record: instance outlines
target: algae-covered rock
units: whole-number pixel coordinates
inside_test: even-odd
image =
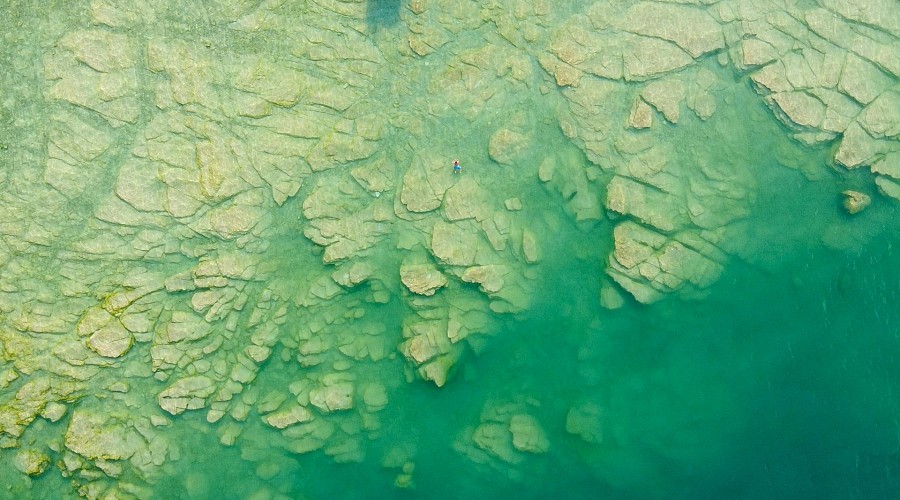
[[[844,198],[843,205],[845,209],[850,215],[854,215],[860,212],[866,208],[871,204],[871,198],[870,196],[860,192],[852,190],[847,190],[843,192]]]
[[[14,466],[21,472],[29,476],[38,476],[44,473],[50,464],[50,458],[47,454],[37,450],[31,449],[22,449],[17,451],[13,459]]]
[[[136,453],[143,443],[143,439],[132,429],[124,425],[118,420],[98,412],[81,409],[76,409],[73,413],[65,435],[65,446],[70,450],[88,459],[123,460],[130,458]]]
[[[52,422],[59,421],[65,414],[67,410],[67,406],[63,404],[56,402],[48,402],[41,414],[41,416]]]
[[[200,375],[181,378],[159,394],[158,398],[158,402],[161,408],[173,415],[189,410],[204,408],[207,403],[207,398],[215,392],[216,387],[212,379],[206,376]]]
[[[92,334],[88,341],[88,347],[93,351],[102,356],[109,358],[117,358],[126,354],[133,344],[134,338],[132,334],[118,321],[113,321],[106,326],[98,330]]]

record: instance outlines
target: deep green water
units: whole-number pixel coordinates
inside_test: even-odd
[[[168,461],[146,490],[152,498],[354,498],[687,498],[896,498],[900,493],[900,242],[898,202],[877,194],[871,173],[832,167],[833,145],[804,146],[791,139],[752,89],[746,76],[704,60],[727,83],[708,122],[687,115],[678,125],[663,124],[645,137],[674,143],[675,161],[716,163],[754,187],[748,212],[721,246],[729,252],[722,275],[699,299],[673,295],[648,306],[629,298],[620,310],[602,309],[599,296],[615,218],[577,222],[562,195],[536,178],[540,158],[549,155],[576,159],[580,167],[593,167],[579,149],[563,137],[553,116],[563,100],[555,88],[545,97],[535,89],[502,102],[514,108],[493,110],[500,116],[523,109],[538,140],[530,159],[510,168],[492,165],[485,149],[493,122],[485,115],[459,134],[432,138],[467,153],[465,176],[487,176],[498,201],[517,195],[525,206],[520,218],[539,235],[542,261],[529,269],[531,304],[525,312],[497,316],[488,335],[461,354],[445,387],[404,375],[408,364],[397,351],[404,316],[413,312],[395,275],[403,252],[393,250],[400,235],[389,233],[387,249],[369,259],[386,275],[391,298],[386,304],[365,302],[369,289],[351,291],[335,299],[333,308],[364,308],[364,324],[383,324],[392,352],[381,362],[358,361],[350,371],[385,386],[390,403],[377,414],[381,428],[368,433],[346,418],[346,435],[359,435],[360,463],[339,463],[321,451],[295,455],[278,446],[282,434],[263,424],[253,408],[234,447],[219,444],[223,423],[209,424],[204,411],[186,411],[161,432],[180,449],[180,459]],[[322,250],[303,236],[302,202],[315,184],[309,180],[296,195],[272,210],[275,230],[264,255],[278,289],[287,297],[334,269],[321,263]],[[484,409],[505,404],[523,408],[540,422],[551,445],[545,454],[525,454],[522,463],[474,462],[457,449],[467,430],[480,425]],[[37,103],[6,102],[0,156],[7,193],[31,195],[22,184],[39,183],[48,116]],[[53,467],[36,479],[28,479],[11,467],[11,449],[0,454],[0,498],[55,498],[76,496],[72,480]],[[252,385],[260,395],[281,390],[319,369],[300,366],[291,347],[277,343]],[[566,415],[574,404],[592,404],[601,410],[599,444],[589,444],[566,431]],[[57,447],[51,455],[56,461],[68,420],[52,423],[38,418],[23,435],[24,444]],[[399,1],[370,2],[367,22],[382,35],[402,25]],[[281,330],[287,338],[333,309],[296,307]],[[874,195],[872,206],[852,218],[843,211],[840,192],[854,188]],[[384,465],[396,453],[415,464],[412,489],[396,488],[399,465]],[[133,378],[130,393],[152,402],[164,386],[151,378]],[[383,142],[406,162],[415,142],[396,132]],[[474,285],[456,282],[438,293],[484,301]],[[110,401],[100,391],[81,394],[73,405],[102,409]],[[81,226],[71,220],[52,250],[65,251]],[[97,208],[102,192],[69,202],[87,213]],[[602,202],[611,172],[602,169],[591,191]],[[3,79],[7,95],[21,97],[36,91]],[[110,191],[116,173],[109,169],[94,188]],[[98,387],[121,376],[111,369],[98,375]],[[0,391],[3,402],[12,398],[22,381]],[[147,264],[165,270],[188,260]],[[454,114],[449,119],[456,128],[465,126],[465,119]],[[169,304],[189,303],[190,297],[172,295]],[[131,263],[105,263],[118,274]],[[136,345],[131,355],[146,355],[146,345]],[[114,169],[118,160],[104,156],[105,168]],[[342,166],[321,176],[343,175]],[[120,479],[140,481],[129,471]],[[44,40],[25,49],[35,52]]]

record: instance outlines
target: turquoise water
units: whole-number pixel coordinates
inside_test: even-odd
[[[708,54],[685,71],[690,82],[701,68],[716,77],[715,113],[703,121],[682,105],[677,125],[656,114],[651,130],[622,132],[642,83],[594,79],[575,90],[559,87],[539,61],[560,25],[589,6],[574,1],[541,15],[541,5],[382,1],[353,4],[223,2],[214,9],[175,0],[150,8],[138,2],[76,2],[36,9],[19,1],[7,5],[3,28],[0,144],[2,241],[0,256],[0,375],[0,416],[0,498],[283,498],[894,498],[900,495],[900,315],[900,263],[897,201],[878,193],[872,172],[834,165],[835,142],[806,146],[793,139],[742,72]],[[721,272],[707,286],[675,291],[650,304],[639,303],[607,275],[615,228],[625,220],[653,223],[605,209],[607,186],[634,164],[632,148],[665,157],[664,178],[697,194]],[[61,64],[61,77],[46,76],[56,57],[72,57],[64,37],[83,29],[122,34],[137,55],[123,71],[134,71],[135,121],[118,119],[93,87],[73,97],[54,94],[55,79],[106,78]],[[431,185],[476,183],[471,208],[509,225],[509,238],[499,250],[481,225],[451,217],[446,209],[413,210],[400,196],[417,165],[461,156],[463,174],[424,173]],[[501,294],[481,290],[435,248],[431,238],[441,222],[477,234],[478,259],[507,270]],[[458,318],[473,332],[437,356],[447,366],[446,383],[430,382],[404,344],[411,328]],[[108,137],[109,146],[94,157],[70,160],[78,168],[60,183],[49,160],[68,136],[83,145],[90,137],[60,130],[72,117]],[[123,354],[94,355],[80,325],[99,307],[127,324],[133,343]],[[294,71],[287,80],[316,77],[296,99],[240,79],[253,56]],[[172,415],[162,409],[160,395],[178,381],[201,374],[217,389],[199,397],[198,407]],[[401,279],[402,265],[425,262],[443,273],[448,282],[431,297],[416,296]],[[354,392],[348,408],[324,409],[309,394],[331,377],[350,377]],[[335,222],[341,237],[366,241],[334,264],[313,230]],[[259,208],[252,230],[204,217],[235,206]],[[211,259],[237,255],[253,264],[245,276],[200,272]],[[137,195],[119,192],[131,160],[157,169]],[[312,421],[278,430],[266,419],[296,403],[310,411]],[[517,450],[507,431],[523,415],[544,436]],[[149,39],[187,46],[168,54],[169,69],[150,68]],[[841,205],[846,188],[871,194],[872,206],[851,217]],[[48,467],[31,477],[18,470],[21,449],[44,453]],[[525,136],[521,152],[492,151],[499,128]],[[226,158],[193,179],[171,172],[201,170],[209,142]],[[155,280],[166,284],[117,309],[117,297]],[[337,285],[354,263],[369,266],[368,278],[356,286]],[[203,202],[196,213],[181,213],[170,201],[183,191]],[[524,228],[534,235],[541,259],[531,264],[521,241]],[[183,316],[196,317],[185,341],[167,341]],[[636,208],[678,211],[683,193],[677,189],[660,204]],[[73,414],[108,419],[79,436]],[[618,309],[601,306],[600,291],[612,287],[624,301]],[[313,426],[326,435],[307,450],[299,433]],[[158,346],[173,346],[187,358],[162,363]],[[281,74],[260,65],[261,81],[274,86]],[[260,362],[249,361],[250,346],[272,349]],[[583,111],[579,92],[594,92],[594,110]],[[26,395],[29,384],[46,379],[52,389]],[[206,291],[225,294],[220,304],[202,306]],[[47,414],[50,401],[66,407],[58,422]],[[155,185],[169,198],[165,206],[151,205]],[[287,122],[302,133],[265,135]],[[693,236],[699,228],[676,218],[677,230]],[[215,399],[232,382],[239,382],[231,400]],[[541,181],[544,162],[556,165],[552,181]],[[179,73],[178,60],[206,61]],[[246,170],[268,161],[284,170]],[[210,276],[224,279],[212,285],[195,284]],[[570,425],[580,410],[588,423]],[[121,17],[102,18],[104,5]],[[218,196],[239,180],[247,185]],[[251,374],[235,376],[242,362]]]

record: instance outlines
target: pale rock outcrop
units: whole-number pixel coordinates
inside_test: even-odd
[[[217,390],[213,380],[206,376],[205,375],[190,376],[179,379],[159,394],[158,399],[159,406],[172,415],[176,415],[188,410],[200,409],[206,407],[208,398]]]
[[[73,413],[65,434],[65,444],[66,448],[90,460],[125,460],[131,458],[141,447],[145,446],[143,438],[134,430],[124,426],[114,418],[110,417],[98,412],[80,409],[76,409]]]
[[[511,417],[509,423],[509,429],[512,435],[512,444],[515,449],[524,452],[536,454],[546,453],[549,449],[549,441],[536,418],[527,414],[516,414]]]
[[[311,404],[324,412],[332,412],[352,409],[354,400],[355,390],[353,382],[343,374],[330,374],[324,378],[321,385],[311,390],[309,396]]]
[[[267,424],[278,429],[283,429],[296,424],[310,421],[313,418],[311,412],[303,406],[297,405],[292,405],[289,408],[272,413],[264,417]]]
[[[46,453],[33,449],[19,449],[16,453],[13,459],[13,464],[19,471],[28,476],[38,476],[44,473],[50,464],[50,458]]]
[[[478,250],[478,234],[459,223],[451,224],[443,222],[438,222],[432,227],[431,247],[432,253],[443,262],[452,266],[469,266],[475,263]]]
[[[437,290],[447,285],[447,279],[433,264],[425,263],[408,263],[404,262],[400,268],[400,275],[401,281],[411,292],[422,295],[429,296],[434,295]]]
[[[109,358],[117,358],[122,356],[129,351],[134,341],[133,335],[124,327],[120,321],[115,320],[94,332],[89,339],[87,345],[91,350],[100,355]]]
[[[863,193],[852,190],[847,190],[842,193],[845,197],[843,203],[843,205],[848,214],[854,215],[860,212],[866,208],[871,204],[871,197]]]
[[[422,151],[415,154],[411,164],[403,177],[399,200],[409,211],[417,213],[429,212],[440,207],[444,194],[450,187],[454,181],[452,174],[452,161],[450,156],[430,151]]]
[[[511,165],[522,158],[526,151],[531,147],[532,139],[524,134],[507,128],[503,128],[494,133],[490,138],[489,143],[489,154],[492,159],[500,164],[507,165]]]

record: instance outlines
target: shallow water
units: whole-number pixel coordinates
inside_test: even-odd
[[[709,55],[688,70],[704,69],[716,76],[715,113],[702,120],[684,108],[677,124],[662,121],[633,137],[648,147],[664,146],[667,160],[693,187],[728,190],[704,199],[723,270],[710,285],[642,304],[617,287],[625,304],[616,310],[600,306],[601,287],[612,285],[606,273],[615,227],[627,218],[599,208],[595,216],[582,217],[577,204],[586,195],[598,208],[605,204],[607,184],[622,172],[623,155],[594,146],[587,125],[572,117],[574,93],[556,85],[537,60],[548,34],[572,14],[586,9],[582,2],[570,2],[541,18],[537,42],[507,43],[498,34],[505,24],[531,21],[522,5],[495,3],[464,11],[492,20],[469,28],[463,16],[450,24],[463,31],[422,57],[412,52],[413,34],[435,33],[450,4],[412,16],[419,2],[289,3],[261,18],[259,30],[235,28],[233,21],[256,11],[256,2],[223,3],[215,10],[191,2],[166,2],[113,29],[92,20],[89,2],[36,10],[16,1],[6,7],[0,63],[13,70],[3,75],[1,371],[18,377],[0,387],[0,402],[11,408],[28,381],[48,377],[53,385],[75,380],[75,388],[56,399],[67,406],[58,423],[35,413],[15,441],[1,434],[0,496],[8,499],[132,494],[152,498],[894,498],[900,493],[900,233],[897,232],[898,201],[878,193],[871,171],[834,166],[834,144],[803,145],[772,115],[745,74]],[[169,138],[163,150],[176,151],[182,138],[233,138],[230,154],[295,146],[264,141],[264,118],[235,112],[242,61],[257,54],[325,81],[329,98],[355,93],[348,109],[315,108],[330,130],[315,147],[330,148],[347,126],[328,122],[345,116],[359,136],[367,115],[381,132],[372,152],[357,154],[356,143],[338,143],[326,168],[314,168],[316,149],[299,154],[303,184],[279,203],[270,198],[269,177],[253,187],[266,195],[253,231],[214,233],[196,216],[148,210],[143,217],[120,225],[101,214],[114,198],[129,157],[164,164],[142,153],[154,132]],[[404,176],[419,154],[461,156],[464,170],[455,183],[474,178],[493,213],[505,213],[514,234],[526,227],[537,237],[541,260],[527,265],[520,240],[490,255],[489,261],[509,267],[506,292],[515,287],[527,308],[504,312],[518,297],[495,296],[460,278],[463,268],[446,263],[430,245],[432,225],[449,218],[444,211],[408,211],[399,200]],[[155,350],[179,312],[204,316],[193,289],[163,288],[127,306],[148,309],[152,327],[134,330],[134,345],[118,357],[98,358],[75,331],[90,307],[109,307],[116,294],[147,273],[196,276],[202,260],[222,254],[250,256],[255,274],[221,288],[239,290],[247,304],[206,320],[210,334],[183,345],[186,350],[220,336],[222,345],[191,360],[160,367]],[[44,76],[61,37],[85,28],[124,33],[137,52],[134,121],[104,118],[94,106],[52,96],[53,78]],[[272,325],[271,351],[214,420],[212,395],[203,396],[201,407],[169,416],[156,398],[177,379],[207,373],[221,389],[258,330]],[[481,314],[472,335],[443,354],[454,361],[442,388],[423,378],[403,348],[405,327],[421,319],[446,321],[456,310]],[[109,415],[105,425],[121,434],[150,427],[142,450],[166,442],[162,460],[147,467],[79,452],[69,426],[74,412]],[[66,187],[53,184],[47,156],[53,156],[58,115],[74,116],[110,137],[110,148],[78,165],[83,168]],[[323,263],[323,249],[305,231],[322,219],[350,218],[388,199],[389,217],[354,219],[350,226],[371,228],[374,243],[337,263]],[[533,453],[505,445],[511,456],[473,438],[486,424],[508,426],[512,414],[537,421],[549,446]],[[211,62],[195,75],[148,68],[146,39],[188,40],[190,58],[212,47]],[[301,440],[266,423],[272,408],[286,408],[296,398],[331,432],[309,451],[292,449]],[[604,113],[596,116],[616,144],[640,83],[619,81],[599,94]],[[429,261],[451,279],[432,299],[414,296],[401,281],[398,271],[409,258]],[[352,376],[355,394],[352,408],[334,411],[309,405],[309,389],[332,375]],[[352,52],[377,48],[381,59],[370,67],[303,44],[332,28]],[[502,165],[492,159],[491,138],[498,128],[511,127],[531,140],[515,161]],[[37,449],[51,458],[49,469],[31,479],[11,466],[19,449]],[[477,65],[483,47],[501,50],[500,62],[522,56],[527,63],[526,77]],[[374,269],[366,283],[340,288],[329,276],[361,261]],[[385,192],[348,181],[350,169],[387,169]],[[873,195],[864,212],[851,217],[844,211],[840,192],[853,188]],[[567,423],[574,409],[596,408],[597,418],[587,426],[594,439],[582,439]],[[88,365],[66,368],[58,346],[74,344],[84,350]],[[321,219],[304,203],[339,185],[340,197],[328,199]],[[160,116],[186,116],[189,131],[152,128]],[[364,402],[364,389],[381,386],[388,398],[384,408]],[[160,253],[131,254],[140,238],[162,240]],[[44,311],[61,323],[60,331],[41,332],[35,319]],[[557,165],[554,180],[539,180],[539,167],[548,157]],[[178,78],[184,77],[189,102],[174,103]],[[294,105],[269,105],[269,116],[285,116]],[[141,3],[92,2],[125,11]],[[323,281],[337,291],[325,298],[314,296]],[[522,210],[503,210],[504,200],[520,198]],[[251,175],[224,167],[226,180]],[[205,202],[225,206],[241,194]],[[359,338],[368,339],[369,354],[359,354]],[[149,424],[149,416],[164,417],[165,424]]]

